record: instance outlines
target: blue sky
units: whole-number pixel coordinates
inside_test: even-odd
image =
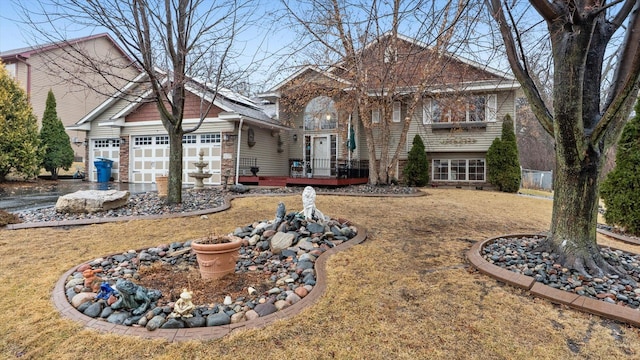
[[[23,24],[21,18],[22,6],[33,9],[35,13],[40,12],[41,7],[39,0],[0,0],[0,52],[15,49],[24,48],[49,42],[27,25]],[[273,22],[266,21],[259,24],[255,23],[237,38],[237,46],[243,50],[244,57],[237,61],[250,63],[271,54],[284,52],[284,46],[293,40],[293,31],[286,29],[276,29]],[[108,32],[107,28],[79,28],[71,23],[65,21],[67,27],[64,31],[66,38],[70,39]],[[252,73],[253,83],[269,82],[273,83],[274,77],[273,61],[277,58],[272,56],[263,61],[264,65],[260,71]],[[269,11],[277,1],[265,0],[260,8],[262,13]],[[266,14],[263,14],[262,18],[266,18]],[[41,25],[46,28],[48,24]]]
[[[240,37],[240,45],[246,58],[239,60],[249,63],[253,61],[252,57],[265,58],[259,71],[251,73],[248,82],[254,84],[266,83],[271,86],[291,74],[291,69],[284,70],[278,67],[284,61],[278,56],[269,56],[273,54],[285,55],[292,50],[286,50],[286,46],[293,42],[295,37],[292,29],[285,28],[266,13],[279,7],[280,2],[276,0],[259,0],[261,3],[258,10],[262,16],[259,21],[251,22],[251,28]],[[0,0],[0,51],[3,51],[31,46],[48,42],[49,41],[34,39],[33,31],[28,26],[21,24],[20,15],[20,5],[38,12],[41,3],[37,0]],[[74,31],[72,22],[66,22],[69,27],[65,29],[66,37],[70,39],[109,31],[106,29],[95,29],[83,28],[78,31]],[[406,35],[411,36],[411,28],[416,25],[416,18],[408,19],[404,23],[407,31]],[[289,57],[289,61],[304,59],[297,52],[294,57]],[[478,40],[487,37],[476,34]],[[300,5],[299,3],[292,2],[293,4]],[[353,13],[356,9],[350,9]],[[418,12],[413,15],[418,16]]]

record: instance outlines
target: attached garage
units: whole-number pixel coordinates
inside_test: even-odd
[[[181,124],[183,129],[191,131],[183,136],[182,184],[191,185],[197,181],[190,174],[197,173],[198,169],[194,164],[200,162],[200,152],[206,165],[202,170],[212,176],[203,180],[204,185],[222,185],[223,176],[233,177],[240,161],[261,158],[262,173],[268,174],[274,167],[269,164],[284,164],[283,170],[288,172],[287,161],[275,158],[287,156],[282,151],[282,140],[277,134],[279,130],[290,130],[287,126],[281,125],[278,120],[269,115],[261,105],[241,95],[223,88],[210,89],[207,85],[194,82],[187,87],[184,112]],[[145,75],[141,74],[138,80],[134,80],[113,96],[77,122],[70,130],[86,131],[90,145],[87,149],[87,168],[91,168],[88,179],[97,182],[97,172],[93,165],[94,159],[105,158],[113,161],[112,176],[114,182],[155,183],[158,176],[165,176],[169,174],[170,148],[169,134],[163,123],[151,90],[145,90]],[[240,144],[241,135],[251,126],[260,129],[265,138],[257,140],[258,145],[251,149],[252,145]]]
[[[150,183],[155,182],[155,176],[167,176],[169,167],[169,135],[155,135],[153,136],[133,136],[132,141],[130,160],[130,182],[137,183]],[[213,175],[209,179],[203,179],[204,184],[213,185],[221,185],[221,133],[204,133],[202,134],[188,134],[183,136],[183,166],[182,183],[187,184],[195,184],[195,179],[187,174],[198,171],[194,164],[199,161],[199,152],[203,150],[203,160],[209,164],[202,170]]]

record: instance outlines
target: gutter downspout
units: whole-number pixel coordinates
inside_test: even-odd
[[[236,161],[235,181],[235,185],[239,185],[239,167],[241,143],[242,134],[243,118],[241,115],[238,130],[238,140],[237,144]]]
[[[27,69],[27,83],[26,87],[27,95],[30,102],[31,88],[31,64],[26,60],[27,59],[19,54],[15,55],[15,59],[20,62],[26,65]],[[16,72],[16,78],[18,75],[16,70]]]

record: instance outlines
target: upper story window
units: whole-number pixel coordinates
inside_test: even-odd
[[[393,104],[393,114],[392,121],[397,123],[401,121],[401,104],[399,101],[395,101]]]
[[[371,119],[372,123],[376,124],[379,123],[381,118],[380,109],[374,109],[372,110]]]
[[[326,96],[319,96],[310,101],[305,108],[304,119],[304,129],[312,131],[317,130],[329,130],[337,128],[337,120],[338,122],[337,112],[334,100]]]
[[[10,76],[14,79],[16,78],[17,72],[16,63],[12,63],[8,64],[5,64],[5,68]]]
[[[384,55],[384,63],[386,63],[397,62],[398,52],[397,54],[397,49],[391,45],[390,45],[385,48]]]
[[[497,98],[496,94],[490,94],[486,95],[454,96],[426,99],[423,104],[423,124],[440,123],[467,122],[492,122],[496,121],[497,105]]]

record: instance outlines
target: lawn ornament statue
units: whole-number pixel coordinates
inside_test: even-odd
[[[303,212],[304,216],[307,221],[314,220],[320,221],[324,221],[328,220],[321,211],[316,208],[315,204],[316,194],[315,190],[311,186],[307,186],[303,191],[302,196],[303,208]]]
[[[155,307],[155,303],[162,295],[160,291],[155,289],[148,290],[141,286],[135,284],[129,280],[119,279],[116,283],[116,289],[118,292],[118,300],[110,306],[112,309],[117,310],[121,309],[128,310],[132,310],[132,315],[142,315],[150,308]]]
[[[192,302],[192,297],[193,293],[184,288],[179,298],[175,303],[173,311],[169,316],[174,318],[178,317],[187,318],[192,317],[192,311],[196,308]]]

